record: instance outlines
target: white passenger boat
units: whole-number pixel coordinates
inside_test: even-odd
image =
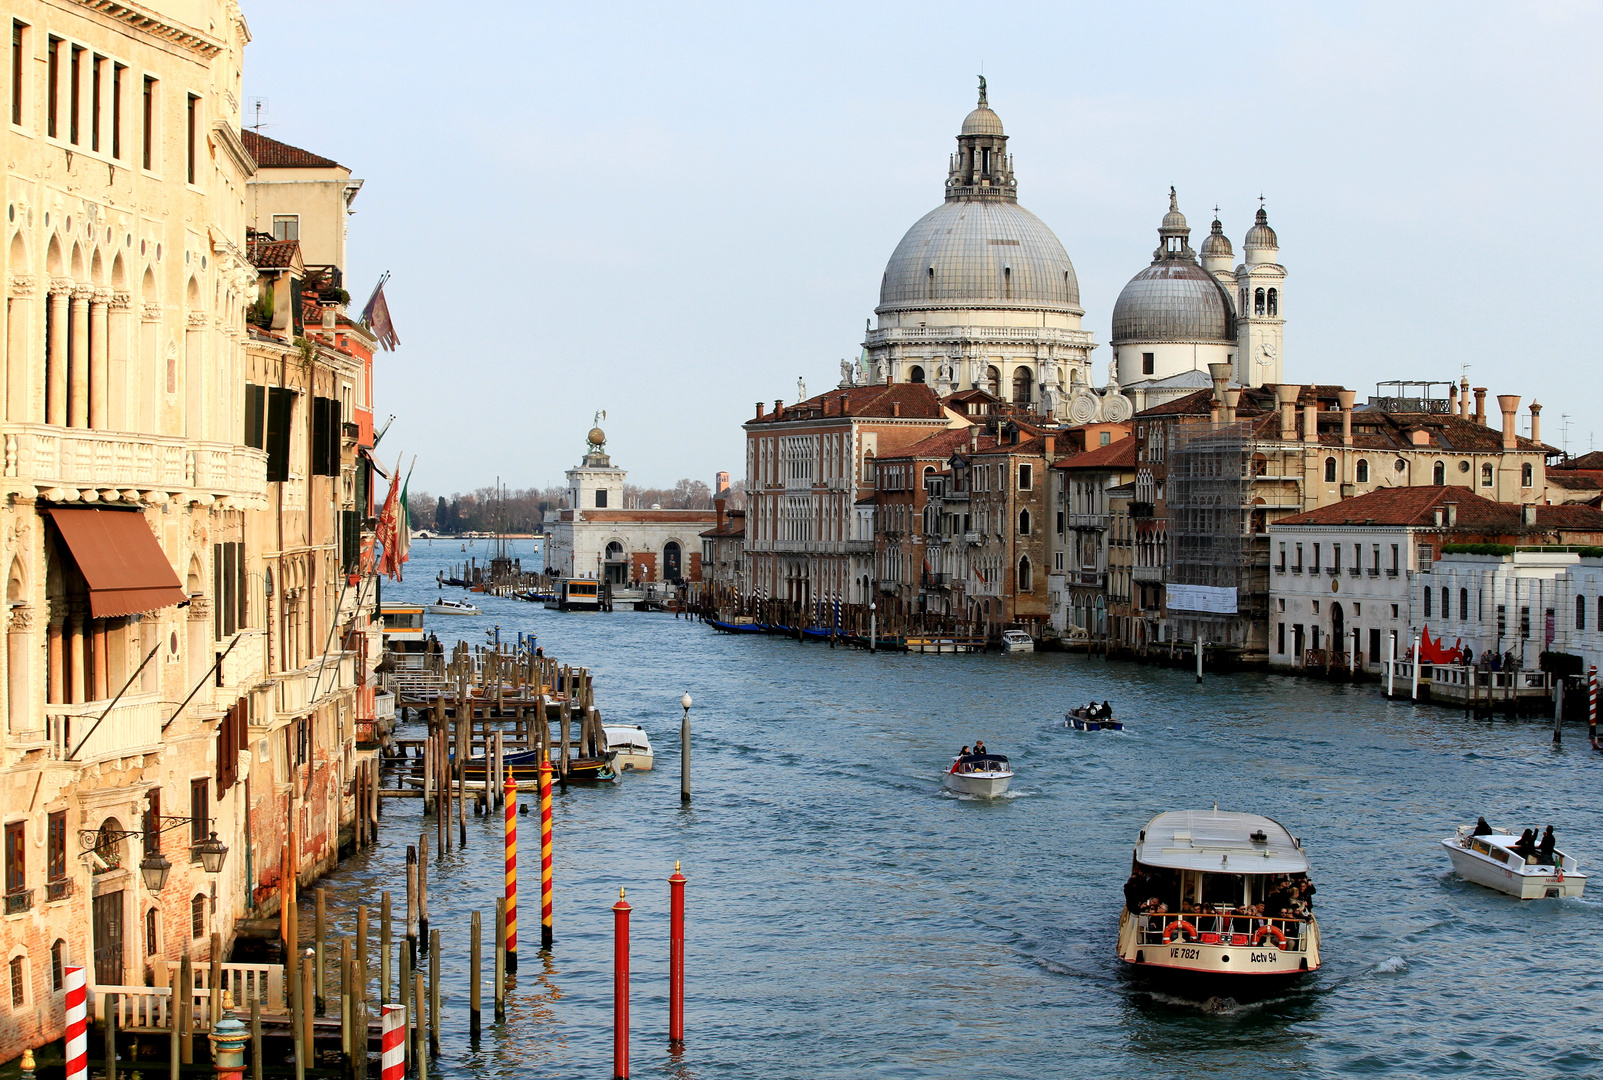
[[[639,725],[613,724],[604,724],[603,730],[609,750],[615,754],[613,764],[617,770],[651,771],[654,766],[654,752],[647,734]]]
[[[601,596],[599,583],[592,579],[566,579],[556,584],[554,599],[546,601],[544,605],[547,609],[566,611],[599,611],[601,607]]]
[[[1542,864],[1515,851],[1514,847],[1520,838],[1497,831],[1473,836],[1473,826],[1459,826],[1455,835],[1440,841],[1450,856],[1455,872],[1464,879],[1521,899],[1581,897],[1588,876],[1580,872],[1577,861],[1563,852],[1555,850],[1553,864]]]
[[[1007,791],[1014,774],[1010,767],[1008,758],[1002,755],[986,753],[961,755],[956,758],[950,770],[944,775],[943,782],[946,788],[957,793],[989,798],[999,796]]]
[[[441,597],[426,608],[427,612],[431,614],[454,615],[478,615],[482,614],[481,610],[469,602]]]
[[[1034,640],[1027,632],[1020,630],[1007,630],[1002,633],[1002,647],[1004,652],[1033,652],[1035,647]]]
[[[1220,987],[1236,998],[1258,990],[1271,991],[1320,967],[1320,932],[1308,904],[1312,889],[1308,879],[1309,862],[1298,841],[1283,826],[1266,816],[1214,810],[1168,812],[1155,817],[1139,835],[1119,927],[1118,954],[1135,972],[1219,993]]]

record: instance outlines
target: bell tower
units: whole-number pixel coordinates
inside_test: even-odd
[[[1237,377],[1243,386],[1278,384],[1282,381],[1284,320],[1284,281],[1287,271],[1278,261],[1278,238],[1268,223],[1266,211],[1261,204],[1254,224],[1248,231],[1243,245],[1245,261],[1236,267],[1238,348],[1237,353]]]

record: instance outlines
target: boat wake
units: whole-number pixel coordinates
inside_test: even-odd
[[[938,793],[943,797],[960,801],[978,802],[985,803],[1022,798],[1033,797],[1037,792],[1010,790],[991,796],[985,796],[966,793],[958,793],[944,788]]]
[[[1408,963],[1403,957],[1394,955],[1378,963],[1371,969],[1373,973],[1382,974],[1400,973],[1408,970]]]

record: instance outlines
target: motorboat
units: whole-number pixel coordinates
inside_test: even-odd
[[[613,763],[617,770],[651,771],[654,766],[654,752],[647,734],[640,725],[612,724],[603,724],[603,730],[609,750],[614,754]]]
[[[997,754],[960,754],[943,778],[944,787],[959,794],[990,798],[1000,796],[1006,792],[1014,775],[1007,757]]]
[[[1309,861],[1298,839],[1273,818],[1247,813],[1215,810],[1175,811],[1158,815],[1139,832],[1117,938],[1117,953],[1133,972],[1179,984],[1191,984],[1211,995],[1224,991],[1239,1000],[1259,988],[1270,992],[1321,967],[1319,928],[1308,903],[1314,888],[1308,879]]]
[[[1514,849],[1520,838],[1495,830],[1490,833],[1476,834],[1473,826],[1458,826],[1455,836],[1439,841],[1450,855],[1454,870],[1459,877],[1521,899],[1581,897],[1588,876],[1580,872],[1577,861],[1562,851],[1555,850],[1551,864],[1538,863],[1536,856],[1525,856]]]
[[[601,607],[600,587],[598,582],[592,579],[564,579],[556,585],[553,599],[544,602],[545,608],[563,611],[599,611]]]
[[[1001,640],[1003,651],[1008,653],[1023,652],[1033,652],[1035,648],[1034,640],[1027,632],[1020,630],[1008,630],[1003,632]]]
[[[481,610],[468,601],[440,597],[432,604],[427,607],[426,611],[431,614],[476,616],[482,614]]]
[[[1124,731],[1124,724],[1110,715],[1102,715],[1100,707],[1093,704],[1076,708],[1065,714],[1065,726],[1075,730],[1093,732],[1104,730]]]

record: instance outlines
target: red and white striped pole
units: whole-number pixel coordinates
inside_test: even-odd
[[[405,1011],[403,1005],[387,1003],[382,1005],[381,1024],[381,1080],[403,1080],[406,1060],[406,1041]]]
[[[539,796],[541,820],[541,849],[542,949],[549,951],[554,942],[553,901],[553,863],[551,789],[552,769],[549,759],[541,762],[539,773]]]
[[[615,918],[614,999],[614,1080],[628,1080],[629,1074],[629,917],[632,907],[626,902],[624,889],[620,887],[620,899],[612,908]]]
[[[669,1021],[670,1048],[682,1047],[684,1039],[684,924],[685,906],[684,887],[687,880],[680,871],[680,864],[676,861],[674,874],[668,879],[671,889],[671,920],[670,924]]]
[[[65,997],[65,1018],[64,1051],[66,1080],[88,1080],[87,1047],[86,975],[83,966],[68,966],[63,969]]]
[[[1588,712],[1589,738],[1595,748],[1597,744],[1597,732],[1596,728],[1597,720],[1598,682],[1596,665],[1590,665],[1588,673],[1588,689],[1589,693]]]
[[[517,902],[517,845],[516,841],[518,805],[516,795],[516,783],[510,772],[504,784],[505,806],[505,896],[506,902],[505,945],[505,966],[508,973],[517,971],[517,933],[516,928]]]

